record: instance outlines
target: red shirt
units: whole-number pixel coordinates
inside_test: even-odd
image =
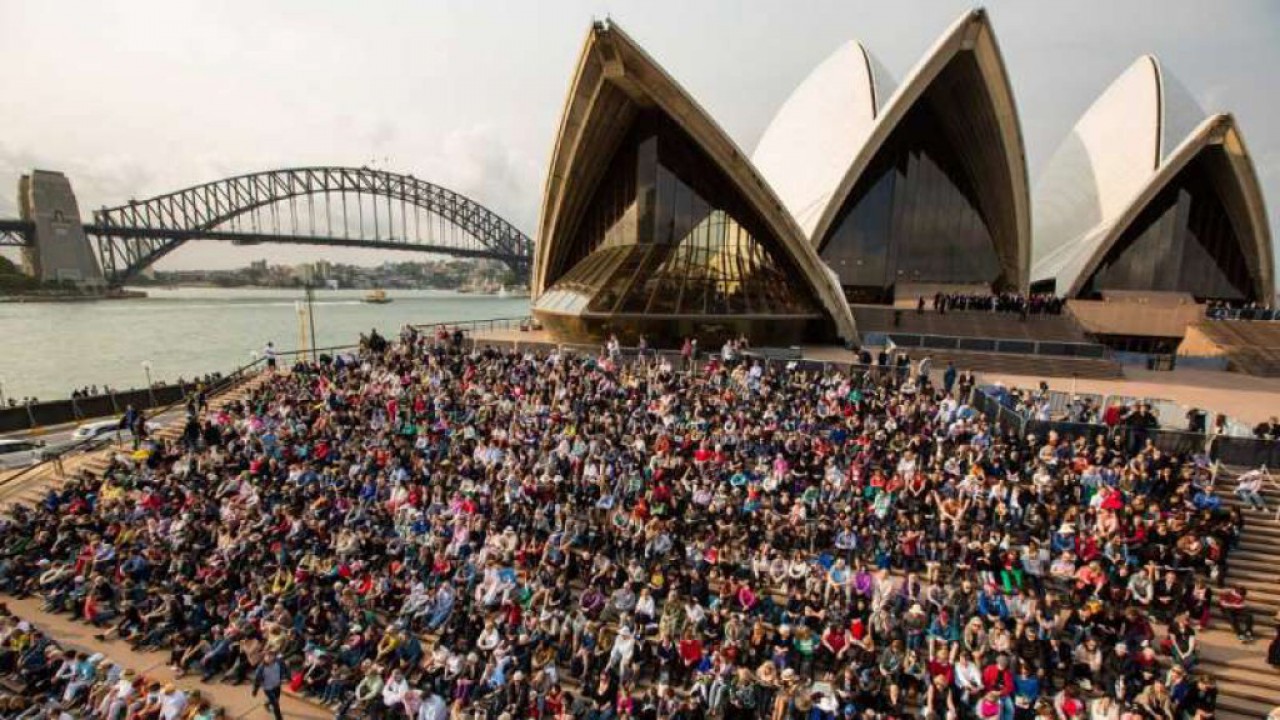
[[[952,664],[944,661],[930,660],[927,664],[927,669],[930,677],[941,676],[945,678],[947,685],[951,685],[954,680],[954,670]]]
[[[1011,670],[1007,669],[1000,669],[998,665],[992,664],[986,667],[983,671],[982,676],[984,688],[989,691],[996,690],[1003,696],[1008,697],[1012,696],[1014,689],[1013,676]]]
[[[846,639],[844,634],[832,628],[828,628],[828,630],[824,633],[823,638],[824,643],[830,646],[833,651],[838,653],[846,645]]]
[[[678,645],[679,653],[685,664],[693,664],[699,661],[703,654],[702,643],[695,638],[693,639],[682,639]]]

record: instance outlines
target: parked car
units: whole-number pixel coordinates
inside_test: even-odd
[[[38,454],[42,459],[53,457],[74,449],[88,450],[102,446],[111,442],[131,438],[130,430],[119,428],[119,418],[85,423],[77,427],[67,440],[46,445]],[[157,431],[163,426],[149,420],[146,424],[149,434]]]
[[[44,446],[43,441],[35,440],[0,439],[0,469],[9,469],[25,467],[35,463],[40,459],[40,453]]]
[[[127,434],[127,430],[120,429],[120,419],[110,419],[86,423],[78,426],[71,436],[71,440],[77,442],[84,442],[108,436],[113,436],[119,433],[122,437]]]

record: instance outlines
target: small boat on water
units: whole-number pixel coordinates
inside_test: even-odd
[[[392,298],[388,297],[385,291],[381,289],[375,289],[366,294],[363,299],[363,302],[374,304],[386,304],[392,302]]]

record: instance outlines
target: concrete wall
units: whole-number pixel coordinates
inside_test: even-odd
[[[1086,331],[1096,334],[1165,337],[1184,337],[1187,327],[1204,319],[1204,307],[1188,297],[1181,301],[1170,294],[1153,293],[1148,296],[1138,296],[1122,299],[1084,300],[1072,299],[1067,302],[1068,311]]]
[[[23,219],[33,222],[35,226],[34,242],[32,246],[24,250],[24,266],[29,273],[44,281],[70,280],[83,287],[105,287],[104,277],[83,230],[77,201],[68,179],[60,172],[36,170],[21,178],[19,186],[19,203]]]
[[[194,384],[180,385],[157,386],[152,393],[143,388],[111,394],[73,400],[69,399],[39,403],[28,406],[6,407],[0,409],[0,432],[8,432],[78,421],[119,415],[131,404],[140,409],[149,409],[179,401],[195,388]],[[153,397],[156,404],[152,404]]]

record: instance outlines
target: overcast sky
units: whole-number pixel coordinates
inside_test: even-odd
[[[689,0],[492,1],[356,0],[82,0],[0,0],[0,21],[7,60],[0,69],[0,215],[13,215],[18,175],[36,166],[69,174],[86,217],[90,210],[244,172],[303,165],[371,165],[424,178],[469,195],[533,234],[545,167],[578,51],[592,19],[609,15],[661,62],[749,153],[778,105],[815,65],[850,37],[863,41],[899,82],[927,48],[971,3],[947,0],[913,2]],[[1045,1],[993,0],[987,6],[1010,73],[1027,148],[1032,182],[1077,117],[1107,85],[1141,53],[1155,53],[1208,111],[1232,110],[1241,123],[1267,195],[1273,228],[1280,206],[1280,82],[1280,2],[1240,0]],[[161,268],[236,267],[260,257],[289,264],[319,257],[366,263],[410,255],[199,242],[164,259]]]

